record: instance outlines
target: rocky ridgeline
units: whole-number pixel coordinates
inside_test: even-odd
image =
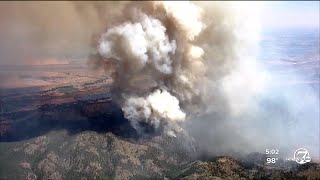
[[[121,180],[126,179],[233,179],[307,179],[305,178],[315,179],[320,177],[320,165],[310,163],[292,170],[288,170],[276,168],[269,168],[263,165],[262,155],[255,154],[255,160],[252,156],[252,162],[247,161],[243,161],[229,157],[218,157],[208,160],[198,160],[194,150],[182,137],[174,138],[157,136],[138,140],[123,138],[110,133],[83,132],[72,136],[65,131],[53,131],[45,135],[25,141],[2,144],[2,149],[7,148],[7,153],[0,153],[1,166],[0,178],[15,179],[51,179],[55,180],[62,179],[117,179]],[[10,163],[6,163],[5,158],[10,158]]]

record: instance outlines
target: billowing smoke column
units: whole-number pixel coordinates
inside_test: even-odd
[[[315,31],[316,36],[312,36],[308,45],[300,36],[292,35],[294,42],[287,42],[291,29],[285,32],[285,38],[276,38],[269,48],[261,48],[263,59],[254,59],[259,37],[259,13],[260,2],[147,2],[103,1],[16,2],[2,1],[0,7],[0,65],[33,64],[46,64],[48,59],[84,59],[91,53],[89,64],[109,71],[114,72],[112,89],[113,97],[122,108],[126,116],[135,128],[142,133],[150,126],[159,131],[172,136],[184,131],[196,140],[201,150],[220,155],[231,150],[235,152],[264,152],[266,148],[279,148],[282,155],[286,149],[291,157],[294,150],[301,147],[308,148],[313,159],[319,154],[319,82],[314,89],[311,84],[286,85],[294,80],[304,82],[312,72],[307,70],[301,74],[283,67],[279,70],[267,67],[271,61],[280,62],[287,57],[290,64],[300,70],[305,68],[306,57],[311,56],[310,61],[314,62],[312,66],[315,78],[319,78],[319,30]],[[300,53],[295,44],[300,44],[308,53]],[[283,50],[283,57],[278,55],[279,45]],[[290,61],[297,56],[299,63]],[[9,77],[5,76],[0,79],[7,81]],[[92,43],[98,43],[92,48]],[[274,49],[276,53],[269,51]]]
[[[164,131],[167,135],[176,136],[176,133],[183,131],[182,124],[192,114],[209,109],[218,111],[223,110],[235,115],[242,111],[251,96],[260,91],[263,83],[260,74],[255,71],[254,61],[250,57],[250,53],[257,39],[257,31],[255,22],[243,15],[239,10],[244,10],[240,3],[236,5],[229,3],[212,3],[172,2],[151,2],[129,3],[124,10],[126,17],[116,24],[108,28],[100,37],[97,53],[101,57],[99,61],[106,62],[114,67],[115,71],[113,86],[113,92],[126,117],[138,131],[142,131],[141,124],[148,124],[158,130]],[[245,90],[241,96],[237,96],[240,90]]]

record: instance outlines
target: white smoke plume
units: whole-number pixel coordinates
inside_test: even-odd
[[[257,71],[251,65],[254,59],[249,55],[257,40],[257,31],[255,22],[249,21],[247,16],[242,11],[244,6],[235,6],[231,3],[195,2],[168,2],[141,2],[129,3],[124,10],[126,19],[112,27],[108,28],[101,36],[98,46],[97,51],[102,61],[106,62],[114,67],[115,71],[113,86],[113,92],[118,95],[116,99],[121,106],[125,115],[136,129],[140,130],[140,123],[147,123],[155,128],[163,131],[169,135],[176,136],[176,133],[183,131],[182,124],[190,115],[202,111],[224,108],[236,113],[241,113],[248,102],[249,98],[262,89],[263,80]],[[249,89],[239,98],[235,95],[245,89]]]
[[[165,91],[161,92],[160,90],[156,90],[155,92],[149,95],[145,98],[139,97],[129,97],[123,106],[123,109],[125,117],[132,121],[133,126],[137,129],[139,129],[139,122],[144,122],[153,125],[153,127],[158,128],[164,126],[164,131],[169,135],[175,136],[175,132],[172,130],[178,131],[182,129],[177,128],[176,122],[185,121],[186,114],[181,110],[179,106],[179,102],[176,97],[172,96],[169,92]],[[168,124],[163,125],[163,123],[167,123]],[[173,127],[175,129],[169,129]]]
[[[200,148],[220,155],[231,149],[237,152],[250,151],[264,152],[265,148],[281,148],[282,154],[286,148],[290,151],[300,147],[306,147],[312,155],[319,154],[319,82],[314,89],[311,84],[301,84],[297,86],[286,86],[292,81],[304,81],[306,72],[302,75],[293,72],[283,76],[282,72],[272,71],[260,61],[255,59],[255,52],[259,38],[259,16],[260,2],[217,2],[213,1],[173,2],[75,1],[37,1],[33,2],[1,1],[0,6],[0,65],[23,64],[46,64],[53,59],[84,59],[89,56],[89,65],[114,72],[112,90],[114,98],[122,108],[125,115],[136,129],[143,132],[146,123],[163,133],[173,136],[185,131],[200,144]],[[312,67],[319,67],[319,37],[314,37],[315,48]],[[267,49],[263,48],[263,56],[273,54]],[[0,76],[0,82],[7,78]],[[295,66],[301,67],[298,62]],[[267,69],[268,74],[262,70]]]

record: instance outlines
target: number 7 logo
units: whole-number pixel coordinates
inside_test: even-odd
[[[308,151],[307,150],[303,148],[300,148],[296,150],[294,154],[294,160],[299,164],[304,164],[310,162],[311,162],[311,158]],[[302,155],[302,156],[300,155],[301,153]]]

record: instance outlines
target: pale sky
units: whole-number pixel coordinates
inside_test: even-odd
[[[263,3],[262,14],[262,26],[265,28],[280,28],[301,27],[306,27],[319,28],[319,17],[320,1],[267,1]]]

